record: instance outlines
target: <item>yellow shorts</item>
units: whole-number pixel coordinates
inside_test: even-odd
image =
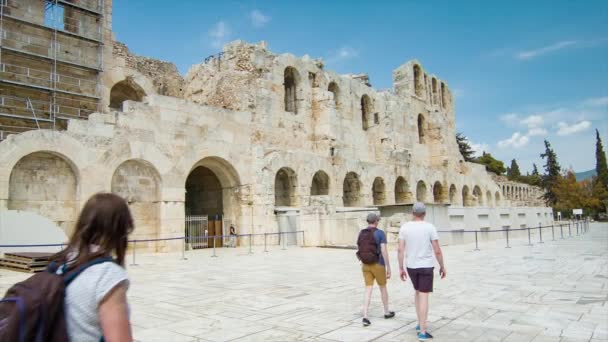
[[[366,286],[373,286],[373,282],[375,278],[375,280],[379,286],[385,286],[387,282],[385,266],[378,263],[373,264],[362,264],[362,270]]]

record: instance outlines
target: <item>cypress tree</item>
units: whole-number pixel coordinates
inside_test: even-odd
[[[516,181],[520,179],[521,175],[521,173],[518,165],[515,159],[513,159],[509,168],[508,167],[507,176],[509,180],[511,180]]]
[[[596,128],[596,169],[597,179],[603,186],[608,188],[608,168],[606,156],[598,130]]]
[[[471,147],[466,136],[465,136],[461,133],[457,133],[456,135],[456,139],[459,149],[459,150],[465,161],[470,162],[474,161],[474,159],[473,155],[475,152]]]
[[[538,176],[539,174],[539,172],[536,164],[534,162],[533,164],[533,168],[532,175]]]
[[[559,179],[561,171],[561,168],[557,160],[557,157],[549,142],[546,140],[544,140],[545,148],[545,152],[541,154],[541,158],[546,159],[546,164],[544,165],[545,173],[542,177],[541,184],[546,191],[543,197],[547,203],[554,206],[558,199],[556,195],[553,191],[553,189]]]

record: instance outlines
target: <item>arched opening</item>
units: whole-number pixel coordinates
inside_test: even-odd
[[[499,192],[498,190],[495,194],[495,206],[497,207],[501,205],[500,201],[501,199],[501,197]]]
[[[420,66],[416,63],[413,67],[415,96],[422,97],[424,92],[424,86],[422,82],[422,74]]]
[[[313,177],[310,194],[311,196],[315,196],[328,195],[329,193],[329,176],[323,171],[317,171]]]
[[[119,165],[112,176],[111,185],[111,192],[123,197],[128,203],[133,216],[136,229],[133,237],[139,239],[154,239],[159,237],[160,223],[160,176],[154,167],[150,164],[144,161],[138,160],[128,160]],[[147,242],[147,248],[152,249],[156,251],[156,242]],[[142,242],[138,247],[144,247]]]
[[[411,203],[412,201],[411,193],[409,190],[409,186],[407,182],[404,177],[400,176],[396,179],[394,192],[395,194],[395,204]]]
[[[343,183],[343,203],[345,207],[352,207],[361,205],[361,198],[360,194],[361,184],[358,174],[353,172],[349,172],[346,176]]]
[[[450,187],[449,192],[449,198],[450,204],[455,204],[457,191],[456,187],[453,183]]]
[[[363,130],[367,130],[368,129],[370,124],[369,122],[372,111],[371,100],[369,96],[367,95],[363,95],[361,99],[362,124],[362,128]]]
[[[291,112],[297,114],[297,86],[299,82],[299,73],[295,68],[291,67],[287,67],[284,71],[284,102],[285,112]]]
[[[468,187],[468,186],[464,185],[462,191],[462,202],[464,207],[472,206],[471,200],[469,192],[470,191]]]
[[[339,88],[336,82],[330,82],[328,86],[328,91],[332,93],[333,93],[333,98],[334,104],[336,109],[340,109],[340,93]]]
[[[36,152],[25,156],[16,163],[11,172],[9,179],[9,190],[7,208],[11,210],[20,210],[34,212],[51,220],[64,230],[69,237],[71,235],[78,211],[78,177],[70,161],[63,157],[49,152]]]
[[[275,206],[286,206],[288,207],[297,206],[296,187],[297,189],[297,177],[296,173],[292,169],[287,167],[283,167],[276,173],[275,178]]]
[[[417,123],[419,142],[420,144],[424,144],[425,142],[425,119],[423,115],[421,114],[419,114],[417,119]]]
[[[445,197],[442,184],[438,181],[436,181],[433,186],[433,199],[434,203],[442,203],[445,201]]]
[[[441,82],[441,98],[442,106],[443,108],[447,108],[448,104],[448,100],[445,87],[445,83],[443,82]]]
[[[483,206],[484,204],[483,198],[483,194],[479,186],[475,186],[473,192],[473,194],[477,203],[478,206]]]
[[[376,205],[381,205],[385,204],[386,200],[385,185],[384,180],[380,177],[376,177],[374,180],[372,189],[373,195],[373,204]]]
[[[418,202],[421,202],[425,203],[426,201],[427,196],[427,192],[426,183],[425,185],[424,181],[419,181],[417,184],[416,198]]]
[[[487,205],[489,207],[493,207],[492,200],[492,196],[491,191],[488,190],[486,193]]]
[[[131,77],[117,83],[111,88],[110,95],[110,108],[117,110],[123,110],[122,106],[125,101],[129,100],[134,101],[141,102],[146,94],[142,87],[137,84]]]
[[[438,104],[438,95],[437,84],[437,80],[434,76],[432,79],[432,103],[437,104]]]
[[[219,248],[222,244],[222,239],[209,240],[201,237],[210,236],[227,235],[230,222],[234,222],[238,216],[239,202],[236,190],[240,184],[239,176],[230,163],[218,157],[209,157],[203,159],[194,165],[186,180],[185,187],[186,192],[185,197],[186,229],[185,233],[188,238],[186,242],[193,248],[200,248],[213,247],[213,243]]]

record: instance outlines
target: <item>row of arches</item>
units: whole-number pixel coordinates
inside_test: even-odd
[[[301,78],[298,71],[293,66],[289,66],[284,69],[284,111],[298,114],[298,88]],[[380,124],[379,112],[375,112],[373,102],[371,98],[368,94],[363,94],[360,99],[361,125],[363,131],[367,131],[370,127]],[[331,81],[328,85],[327,90],[333,94],[333,99],[336,110],[341,110],[341,98],[340,89],[338,85],[335,81]],[[419,143],[424,143],[424,139],[425,123],[423,114],[419,114],[417,120]]]
[[[449,100],[446,87],[443,81],[438,84],[438,79],[432,76],[429,89],[428,75],[423,73],[422,69],[419,64],[413,64],[414,86],[414,91],[415,95],[421,98],[425,96],[430,100],[431,104],[435,104],[439,105],[443,108],[447,108]]]
[[[533,198],[533,192],[530,188],[525,186],[511,185],[502,185],[502,192],[504,197],[511,200],[525,200]]]
[[[447,189],[442,183],[438,181],[431,185],[430,193],[426,183],[421,180],[416,183],[416,189],[413,194],[405,177],[399,176],[395,181],[393,190],[394,199],[389,199],[386,181],[381,177],[374,178],[371,187],[371,202],[363,197],[364,185],[359,175],[355,172],[347,172],[343,180],[342,187],[342,205],[346,207],[353,207],[369,205],[379,205],[411,203],[415,200],[428,203],[459,204],[466,206],[500,206],[502,197],[498,191],[494,194],[489,190],[484,194],[479,186],[474,186],[471,192],[466,184],[459,192],[453,183]],[[274,185],[275,206],[298,206],[298,180],[296,172],[288,167],[283,167],[276,173]],[[325,171],[319,170],[313,175],[310,185],[310,192],[306,195],[315,196],[324,196],[331,195],[331,183],[329,175]]]

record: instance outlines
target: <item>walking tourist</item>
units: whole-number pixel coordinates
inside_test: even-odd
[[[376,281],[380,289],[382,302],[384,307],[384,318],[388,319],[394,317],[395,313],[389,310],[388,299],[388,293],[386,284],[391,275],[390,261],[388,257],[386,234],[381,230],[377,228],[380,218],[377,214],[371,213],[367,216],[368,227],[360,231],[357,242],[358,248],[357,255],[362,264],[362,270],[365,283],[365,295],[362,320],[363,326],[369,326],[371,323],[368,316],[368,312],[370,303],[374,280]]]
[[[398,257],[400,277],[403,281],[407,281],[408,273],[415,291],[415,304],[418,323],[416,329],[418,336],[418,340],[425,341],[434,337],[427,331],[428,307],[428,299],[429,295],[433,290],[433,280],[435,261],[435,257],[440,267],[439,273],[442,279],[446,277],[446,272],[441,249],[438,242],[438,236],[437,231],[433,224],[424,221],[426,210],[425,205],[419,201],[413,204],[413,220],[402,225],[399,234],[399,240]],[[403,268],[405,263],[407,271]]]

